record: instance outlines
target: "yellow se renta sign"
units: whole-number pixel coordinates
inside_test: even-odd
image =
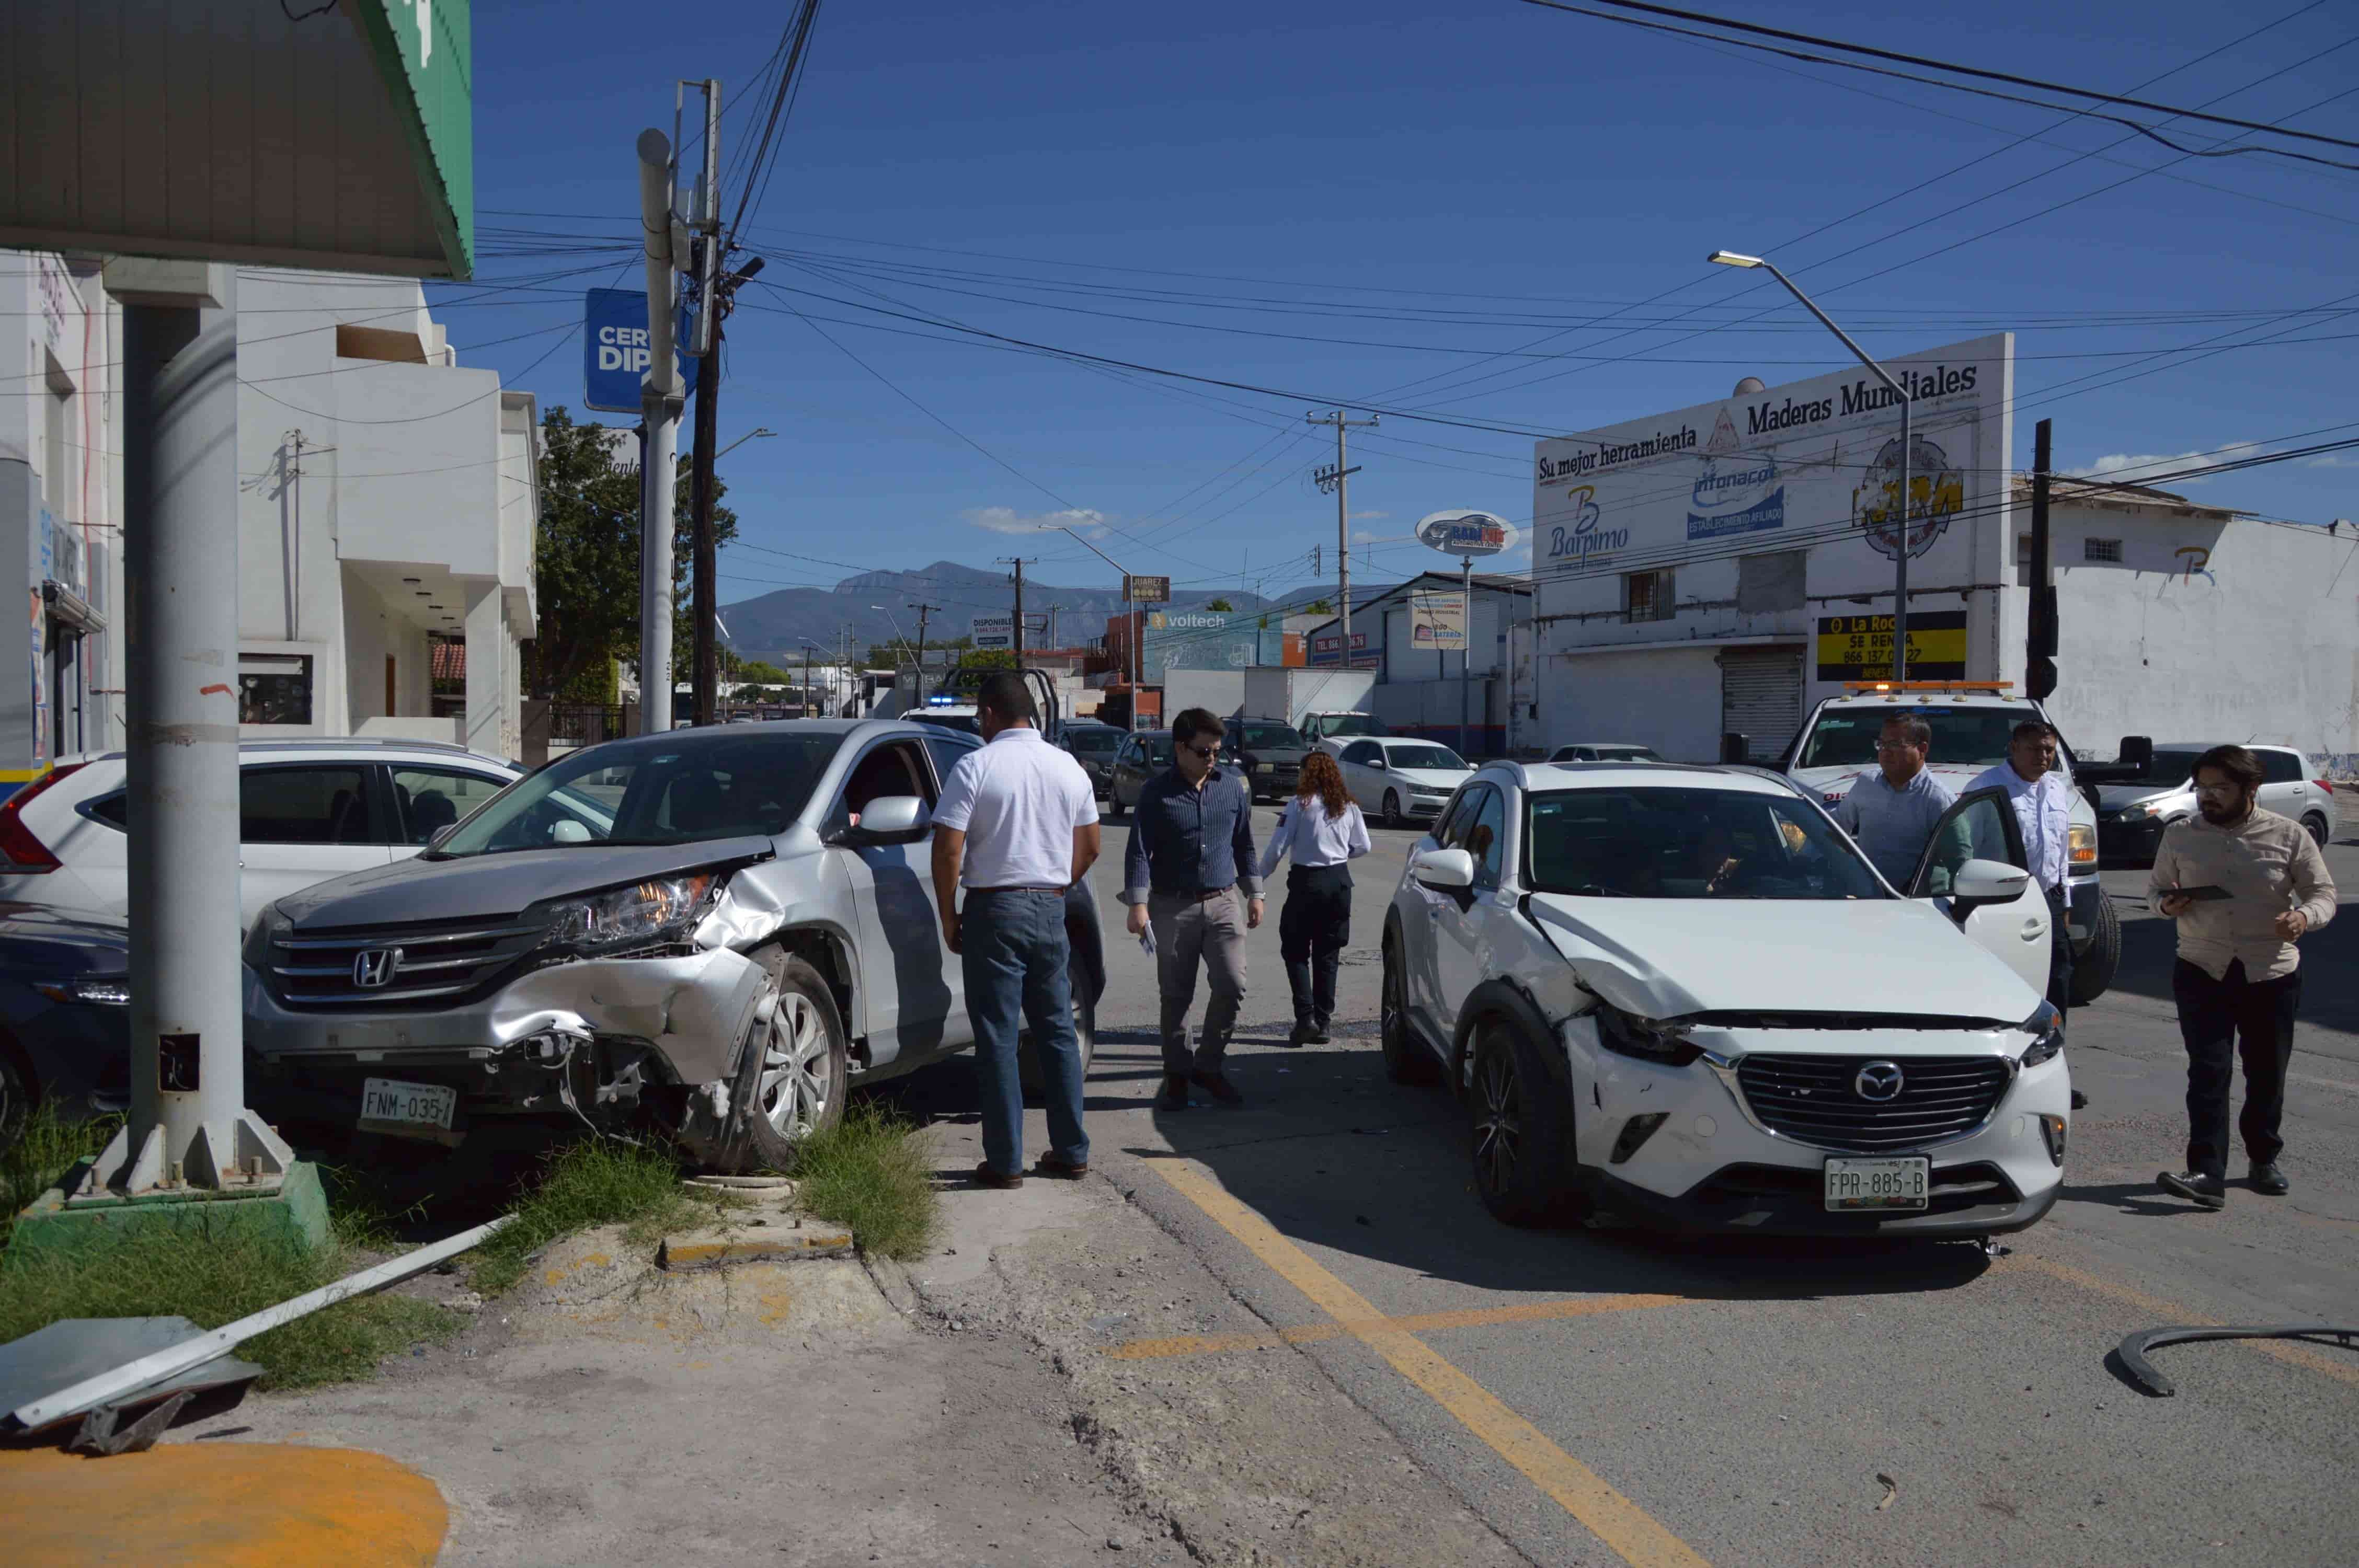
[[[1816,624],[1816,678],[1821,681],[1872,680],[1889,674],[1892,666],[1894,619],[1889,613],[1820,617]],[[1909,622],[1908,669],[1911,679],[1964,679],[1967,651],[1967,615],[1962,611],[1913,612]]]

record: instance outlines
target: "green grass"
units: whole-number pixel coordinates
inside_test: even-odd
[[[213,1235],[200,1224],[184,1229],[150,1231],[120,1247],[0,1255],[0,1344],[63,1318],[179,1315],[208,1330],[325,1285],[364,1265],[342,1234],[324,1247],[311,1249],[292,1239],[236,1233]],[[420,1341],[440,1341],[455,1333],[462,1321],[454,1313],[412,1298],[381,1294],[342,1302],[247,1341],[234,1353],[266,1368],[265,1387],[289,1389],[370,1377],[381,1358]]]
[[[800,1205],[814,1215],[849,1227],[860,1249],[906,1260],[929,1251],[940,1229],[940,1200],[933,1181],[931,1152],[925,1139],[908,1123],[870,1105],[849,1106],[839,1126],[809,1138],[800,1147],[794,1172]]]
[[[50,1106],[42,1102],[25,1115],[15,1138],[0,1153],[0,1202],[5,1202],[5,1213],[0,1215],[0,1247],[5,1247],[18,1213],[56,1183],[78,1161],[98,1155],[121,1122],[115,1117],[83,1122],[60,1121]]]
[[[634,1241],[652,1241],[662,1230],[702,1217],[721,1195],[707,1199],[682,1188],[679,1157],[669,1145],[631,1143],[598,1137],[569,1145],[550,1155],[537,1183],[525,1192],[514,1210],[515,1218],[471,1254],[471,1282],[486,1295],[507,1291],[526,1276],[533,1258],[553,1242],[582,1230],[606,1225],[629,1226]]]

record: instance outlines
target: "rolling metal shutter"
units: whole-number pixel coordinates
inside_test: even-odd
[[[1745,735],[1749,760],[1757,763],[1773,762],[1799,727],[1803,690],[1802,651],[1799,646],[1776,648],[1723,650],[1717,657],[1723,672],[1722,732]]]

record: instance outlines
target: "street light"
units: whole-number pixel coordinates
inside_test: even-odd
[[[1130,696],[1128,730],[1137,732],[1144,668],[1143,654],[1143,614],[1139,614],[1129,628],[1135,663],[1135,671]],[[1131,575],[1124,567],[1070,525],[1043,524],[1038,525],[1040,531],[1062,531],[1105,561],[1123,576],[1127,589]],[[1134,603],[1125,593],[1125,605]],[[1134,612],[1126,610],[1125,615],[1128,620]]]
[[[1897,684],[1906,679],[1907,663],[1911,445],[1912,440],[1910,396],[1906,387],[1875,361],[1772,263],[1764,258],[1717,249],[1707,258],[1710,263],[1745,269],[1761,268],[1769,271],[1813,316],[1843,342],[1899,400],[1901,424],[1896,542],[1895,601],[1892,680]],[[1886,508],[1886,522],[1892,521],[1891,508]]]
[[[800,692],[805,717],[812,717],[810,710],[810,672],[811,668],[810,651],[815,650],[825,655],[828,651],[807,637],[798,639],[806,648],[804,679]],[[834,695],[832,679],[831,685],[831,697]]]
[[[756,427],[722,449],[714,454],[713,461],[717,463],[721,458],[746,441],[755,438],[774,437],[777,433],[766,427]]]

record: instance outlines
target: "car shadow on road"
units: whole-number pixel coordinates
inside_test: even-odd
[[[1386,1082],[1375,1049],[1248,1053],[1229,1065],[1248,1103],[1236,1110],[1201,1105],[1154,1118],[1170,1150],[1135,1145],[1125,1152],[1149,1161],[1178,1156],[1210,1168],[1228,1191],[1299,1246],[1354,1255],[1426,1278],[1521,1294],[1644,1293],[1713,1299],[1804,1300],[1954,1289],[1973,1283],[1990,1263],[1977,1245],[1881,1239],[1673,1237],[1611,1224],[1526,1231],[1492,1219],[1472,1191],[1464,1119],[1447,1089],[1411,1089]]]

